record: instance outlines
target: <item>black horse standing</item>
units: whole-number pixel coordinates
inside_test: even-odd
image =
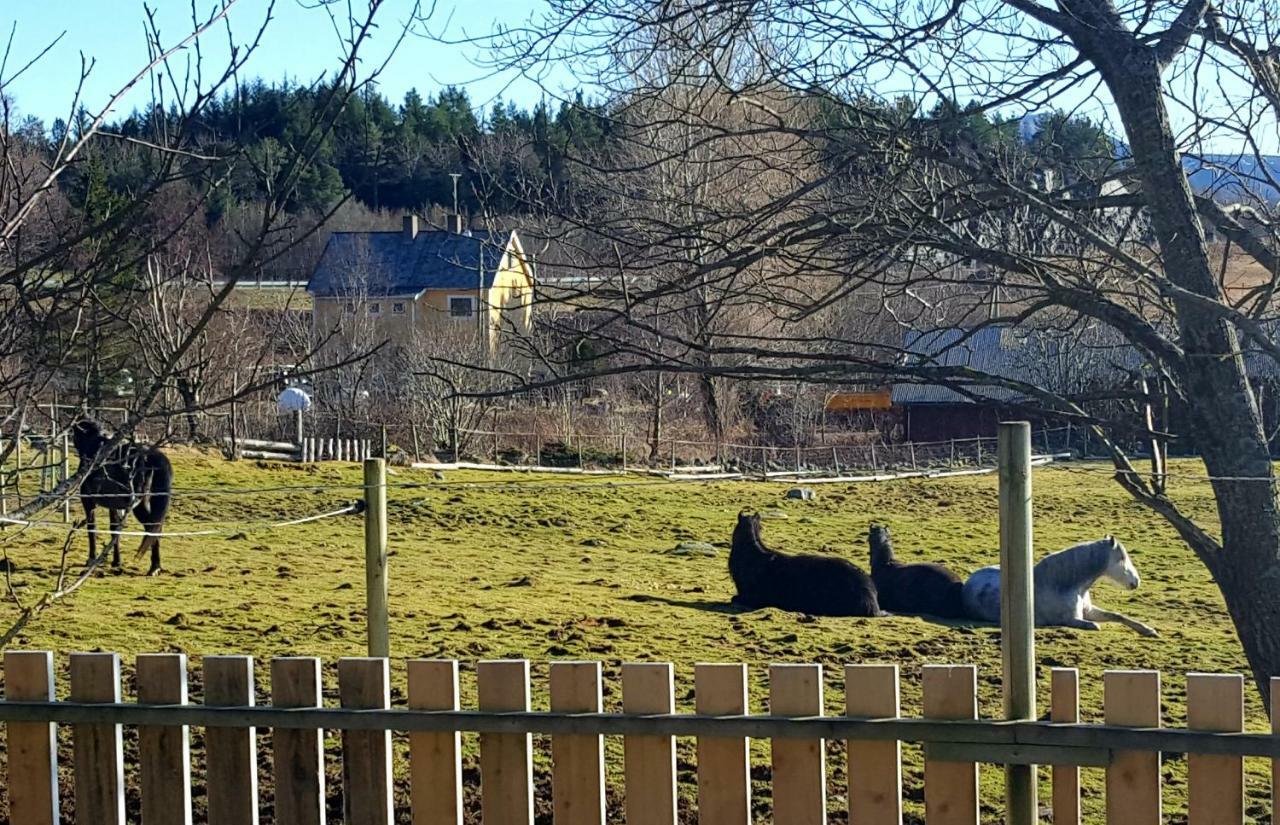
[[[111,534],[112,566],[120,567],[120,532],[128,509],[132,511],[147,533],[139,546],[138,555],[151,550],[150,576],[160,572],[160,535],[168,509],[172,484],[172,467],[166,456],[154,447],[119,443],[106,454],[101,454],[109,441],[96,421],[83,419],[72,427],[72,441],[81,462],[98,462],[81,483],[81,494],[87,522],[90,563],[97,556],[95,507],[102,506],[108,510]]]

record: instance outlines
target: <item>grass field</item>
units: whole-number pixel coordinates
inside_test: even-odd
[[[979,667],[980,711],[985,718],[1000,714],[998,631],[990,627],[955,627],[907,617],[864,620],[808,617],[771,610],[741,613],[727,603],[733,591],[726,569],[728,539],[737,512],[746,506],[765,512],[765,541],[788,551],[840,553],[866,566],[866,530],[872,521],[891,525],[900,556],[943,561],[963,574],[997,559],[997,502],[994,476],[821,486],[815,502],[784,501],[785,485],[738,482],[681,484],[454,473],[440,483],[424,472],[396,469],[392,483],[422,482],[390,491],[391,640],[394,657],[449,657],[463,660],[464,706],[474,706],[474,660],[525,656],[534,661],[534,708],[546,709],[546,661],[564,658],[604,661],[607,707],[619,709],[618,664],[628,660],[672,661],[676,666],[678,710],[692,710],[692,666],[696,661],[747,662],[751,669],[753,710],[765,711],[765,667],[772,662],[820,662],[827,666],[827,709],[836,714],[844,706],[839,666],[847,662],[898,662],[903,672],[903,713],[919,715],[919,669],[926,663],[973,663]],[[260,658],[259,687],[265,702],[266,659],[281,655],[316,655],[326,661],[326,695],[334,697],[337,657],[364,654],[362,521],[350,516],[274,531],[254,529],[261,522],[323,512],[357,496],[357,490],[323,490],[325,486],[360,482],[355,465],[266,466],[175,449],[177,488],[220,490],[305,485],[308,489],[228,495],[200,494],[176,497],[168,530],[226,528],[226,536],[165,540],[165,575],[144,578],[145,561],[131,560],[123,574],[106,574],[42,617],[14,647],[53,649],[64,672],[68,651],[115,650],[124,657],[127,699],[134,654],[157,651],[187,651],[197,672],[201,654],[246,653]],[[1037,555],[1112,532],[1130,548],[1144,585],[1132,593],[1103,582],[1094,591],[1095,601],[1158,628],[1161,638],[1145,639],[1118,625],[1091,632],[1049,628],[1036,632],[1041,708],[1047,708],[1049,667],[1080,667],[1083,717],[1100,721],[1102,670],[1110,668],[1161,669],[1165,725],[1182,725],[1187,671],[1243,672],[1246,663],[1211,578],[1161,520],[1134,503],[1103,473],[1077,465],[1037,470],[1034,478]],[[49,582],[66,534],[51,529],[9,530],[1,540],[18,569],[12,578],[19,593],[31,597]],[[1185,759],[1166,760],[1166,807],[1176,822],[1185,812]],[[1214,525],[1208,486],[1188,481],[1171,492],[1197,518]],[[1267,820],[1265,765],[1249,764],[1249,816]],[[917,817],[922,811],[918,749],[905,747],[908,812]],[[829,743],[832,811],[843,810],[842,744]],[[1000,770],[983,768],[984,819],[996,819],[1002,784]],[[1085,770],[1085,815],[1096,818],[1102,807],[1102,772]],[[767,811],[767,745],[755,748],[758,810]],[[692,799],[692,743],[681,742],[682,796]],[[1250,686],[1246,693],[1248,726],[1265,729],[1262,705]],[[671,553],[684,541],[712,542],[713,555]],[[403,698],[403,665],[393,665],[394,699]],[[610,742],[609,769],[620,766],[620,745]],[[0,622],[9,625],[14,608],[0,604]],[[539,744],[539,769],[546,767],[546,742]]]

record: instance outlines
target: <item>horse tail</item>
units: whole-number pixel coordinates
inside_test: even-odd
[[[144,525],[146,530],[150,534],[144,537],[138,551],[139,556],[159,542],[159,536],[170,505],[173,476],[171,464],[165,455],[158,450],[152,449],[146,452],[142,459],[147,479],[147,491],[135,514]]]

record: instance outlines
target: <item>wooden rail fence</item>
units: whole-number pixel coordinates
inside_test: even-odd
[[[1054,825],[1080,823],[1079,765],[1106,767],[1106,821],[1115,825],[1155,825],[1161,821],[1161,752],[1188,753],[1190,825],[1244,820],[1243,756],[1280,758],[1280,735],[1242,732],[1244,679],[1239,675],[1187,675],[1188,729],[1160,728],[1160,674],[1150,671],[1110,671],[1104,677],[1105,725],[1078,723],[1078,675],[1074,669],[1052,670],[1052,721],[978,721],[974,666],[923,666],[923,717],[901,719],[897,665],[855,664],[844,666],[846,705],[841,716],[825,716],[821,664],[779,664],[768,667],[769,715],[748,715],[748,670],[742,664],[699,664],[694,671],[695,714],[676,714],[672,664],[623,664],[621,713],[603,713],[601,663],[562,661],[549,665],[550,712],[531,712],[530,664],[525,660],[483,661],[477,664],[478,710],[459,710],[459,664],[452,660],[409,660],[406,708],[392,709],[388,659],[351,658],[338,661],[338,707],[323,707],[320,660],[306,657],[275,658],[270,664],[272,706],[254,706],[254,661],[248,656],[203,657],[203,705],[188,704],[186,656],[150,653],[136,661],[137,703],[122,702],[120,657],[111,653],[71,654],[69,701],[55,702],[53,653],[12,651],[4,655],[4,700],[0,704],[7,754],[10,821],[24,825],[59,823],[56,724],[70,725],[76,822],[121,825],[126,821],[122,725],[138,725],[142,823],[192,822],[191,726],[204,726],[208,823],[256,823],[260,805],[256,729],[272,728],[274,821],[283,825],[325,822],[324,730],[340,730],[345,823],[392,823],[392,731],[409,732],[410,801],[414,823],[462,822],[461,732],[479,733],[481,815],[487,825],[528,824],[534,820],[533,734],[551,735],[552,805],[557,824],[598,825],[606,820],[604,735],[624,736],[625,821],[631,825],[671,825],[677,821],[675,736],[697,737],[697,821],[711,825],[747,825],[752,817],[748,738],[771,739],[773,820],[798,825],[826,822],[828,777],[823,739],[847,740],[849,822],[898,825],[902,819],[901,741],[925,743],[924,802],[929,825],[977,825],[979,763],[1052,765]]]

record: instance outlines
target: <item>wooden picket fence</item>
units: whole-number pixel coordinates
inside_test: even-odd
[[[409,660],[406,708],[391,709],[388,659],[351,657],[337,663],[340,707],[322,707],[320,660],[282,657],[270,662],[272,706],[254,706],[254,661],[248,656],[203,657],[203,705],[187,704],[187,658],[181,654],[139,655],[136,665],[137,703],[122,703],[120,657],[111,653],[71,654],[69,701],[54,702],[54,658],[50,652],[6,652],[0,719],[6,735],[10,821],[24,825],[52,825],[60,821],[55,724],[71,725],[76,822],[121,825],[126,821],[122,725],[138,725],[142,823],[191,823],[190,726],[204,726],[209,824],[257,823],[259,806],[255,729],[272,728],[274,822],[284,825],[325,822],[324,730],[340,730],[345,823],[392,823],[392,731],[409,732],[410,798],[414,823],[460,823],[462,818],[461,732],[479,732],[481,817],[486,825],[533,822],[532,733],[551,735],[553,817],[558,825],[605,822],[604,735],[623,736],[625,820],[630,825],[671,825],[677,821],[675,736],[696,737],[697,821],[709,825],[746,825],[752,818],[748,738],[771,738],[773,817],[786,825],[826,822],[828,806],[824,740],[847,740],[848,821],[862,825],[899,825],[902,818],[901,741],[925,743],[924,801],[928,825],[975,825],[978,821],[978,763],[1052,765],[1054,825],[1080,823],[1079,765],[1106,767],[1106,821],[1115,825],[1155,825],[1161,821],[1160,752],[1189,753],[1189,823],[1241,823],[1244,815],[1243,756],[1280,757],[1280,735],[1243,733],[1243,678],[1238,675],[1187,675],[1188,730],[1160,728],[1160,675],[1153,671],[1110,671],[1104,675],[1105,725],[1078,724],[1078,672],[1053,669],[1051,721],[978,721],[974,666],[923,666],[923,718],[900,718],[898,666],[861,664],[845,666],[845,715],[824,716],[822,665],[780,664],[769,667],[769,715],[749,715],[747,666],[739,664],[697,664],[694,679],[695,714],[676,714],[672,665],[648,663],[622,665],[622,713],[603,713],[601,665],[597,662],[553,662],[549,668],[550,713],[530,711],[530,666],[527,660],[483,661],[476,666],[478,711],[459,711],[459,665],[453,660]]]

